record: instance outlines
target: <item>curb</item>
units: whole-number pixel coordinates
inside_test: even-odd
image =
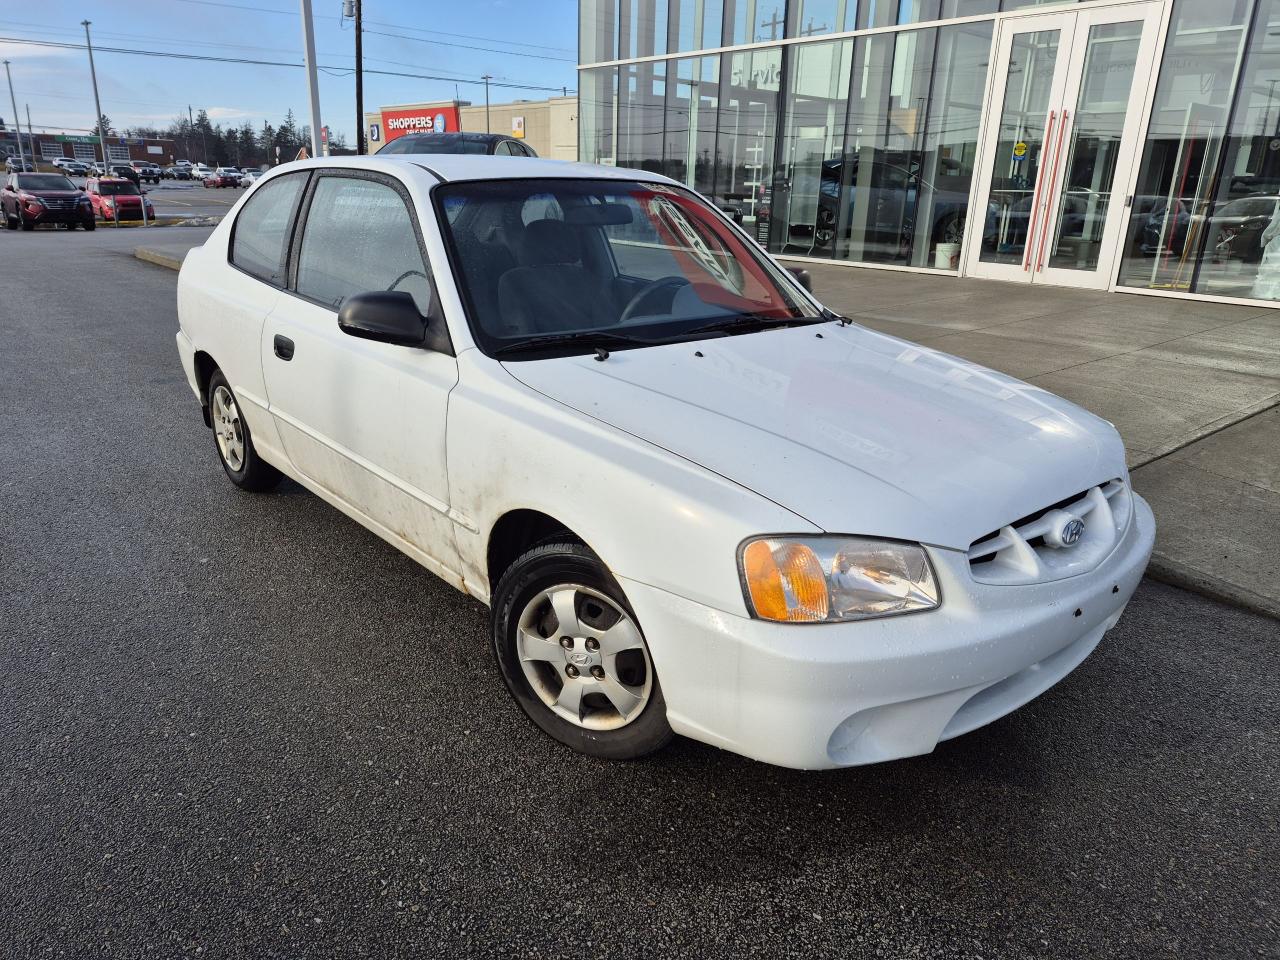
[[[1280,603],[1235,584],[1213,577],[1157,552],[1153,553],[1146,572],[1146,577],[1271,618],[1280,619]]]
[[[177,256],[147,247],[134,247],[133,254],[137,259],[176,271],[181,270],[183,256]]]

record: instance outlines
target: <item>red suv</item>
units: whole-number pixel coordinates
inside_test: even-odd
[[[142,220],[144,203],[146,220],[155,219],[152,202],[142,195],[142,191],[131,181],[120,178],[89,178],[86,183],[86,189],[92,204],[93,211],[104,220]]]
[[[20,226],[25,230],[32,230],[36,225],[44,223],[65,223],[71,229],[78,223],[88,230],[95,229],[94,210],[88,197],[63,174],[11,173],[6,176],[3,189],[0,193],[0,209],[8,229],[15,230]]]

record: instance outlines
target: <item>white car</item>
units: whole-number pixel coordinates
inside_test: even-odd
[[[956,358],[851,324],[829,312],[725,216],[678,183],[642,171],[527,159],[443,155],[322,159],[287,164],[267,172],[183,265],[178,286],[179,354],[228,478],[244,490],[267,491],[288,475],[444,579],[490,606],[495,660],[516,701],[542,730],[580,751],[613,759],[645,755],[678,733],[771,763],[802,768],[847,766],[916,755],[1015,710],[1074,670],[1116,622],[1145,570],[1155,534],[1151,510],[1130,488],[1121,439],[1109,423],[1045,391]],[[475,688],[497,684],[476,660],[455,665]]]
[[[261,171],[253,169],[247,169],[241,174],[240,181],[240,186],[247,187],[256,182],[263,175]]]
[[[191,165],[189,168],[192,178],[202,180],[208,176],[212,175],[215,171],[202,163]]]

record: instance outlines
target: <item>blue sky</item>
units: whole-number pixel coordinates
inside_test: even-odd
[[[289,107],[303,123],[309,114],[303,69],[145,57],[106,52],[111,47],[301,63],[301,31],[297,0],[96,0],[51,0],[42,4],[0,0],[0,37],[83,44],[82,19],[91,20],[102,108],[117,129],[135,125],[164,125],[191,107],[205,108],[216,123],[277,123]],[[460,82],[490,73],[496,81],[549,88],[576,87],[577,0],[363,0],[365,69],[458,77],[457,94],[464,100],[483,103],[483,87]],[[34,47],[0,40],[0,59],[9,59],[20,113],[29,102],[36,132],[85,129],[93,124],[92,90],[85,50]],[[322,121],[354,143],[353,27],[340,21],[341,0],[313,0],[318,63],[339,70],[319,73]],[[365,110],[385,104],[450,99],[456,95],[453,82],[365,74]],[[492,103],[544,98],[554,91],[495,88],[491,90]],[[7,86],[0,89],[0,117],[12,114]]]

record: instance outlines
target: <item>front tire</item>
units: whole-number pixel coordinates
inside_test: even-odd
[[[215,370],[209,382],[206,396],[219,459],[229,479],[239,488],[252,492],[266,492],[277,486],[283,475],[275,468],[261,459],[256,452],[248,426],[241,416],[238,402],[225,377],[220,370]]]
[[[579,752],[604,759],[624,760],[639,758],[661,749],[674,737],[666,717],[666,705],[641,629],[618,583],[597,556],[583,544],[566,538],[540,544],[519,557],[501,577],[493,596],[491,627],[494,654],[507,686],[528,717],[548,735]]]

